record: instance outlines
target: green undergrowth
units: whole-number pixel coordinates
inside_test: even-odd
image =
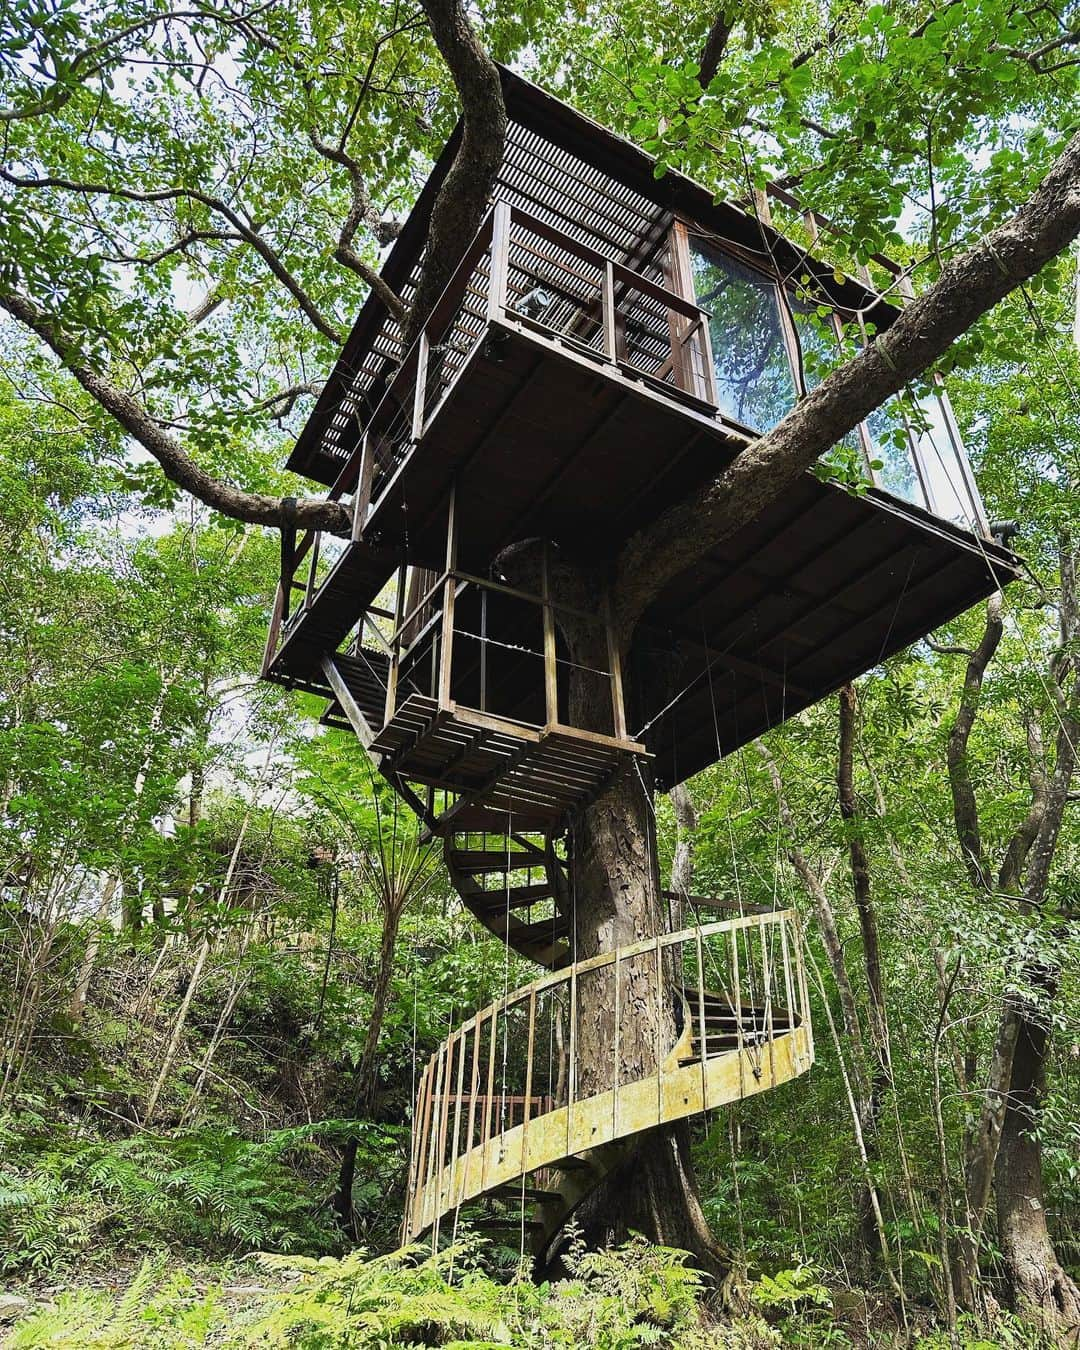
[[[208,1127],[165,1134],[142,1132],[114,1140],[45,1122],[29,1111],[16,1118],[0,1118],[0,1275],[36,1276],[54,1270],[58,1276],[80,1264],[110,1265],[121,1253],[127,1258],[162,1249],[214,1258],[258,1248],[287,1253],[332,1252],[340,1239],[324,1203],[327,1144],[356,1129],[365,1137],[382,1132],[364,1123],[334,1121],[268,1132],[262,1140],[251,1140],[230,1129]],[[381,1145],[376,1138],[364,1154]]]
[[[7,1350],[248,1350],[295,1347],[299,1350],[381,1350],[385,1347],[451,1347],[455,1350],[492,1350],[496,1347],[549,1350],[577,1347],[616,1350],[653,1346],[674,1350],[771,1350],[783,1347],[912,1346],[917,1350],[1038,1350],[1039,1342],[1006,1316],[991,1330],[962,1320],[954,1338],[930,1328],[905,1340],[886,1329],[843,1325],[832,1313],[830,1293],[815,1271],[803,1265],[750,1285],[744,1311],[736,1317],[714,1313],[707,1281],[688,1266],[684,1254],[634,1239],[619,1249],[588,1253],[574,1248],[567,1257],[568,1279],[536,1285],[524,1269],[506,1279],[493,1273],[494,1250],[470,1235],[436,1254],[416,1247],[373,1259],[358,1251],[337,1259],[264,1254],[211,1267],[171,1267],[164,1256],[145,1260],[125,1289],[75,1287],[32,1307],[2,1341]]]

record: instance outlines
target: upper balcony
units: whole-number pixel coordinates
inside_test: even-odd
[[[772,426],[841,359],[840,321],[736,258],[676,230],[664,269],[679,289],[663,285],[514,206],[498,201],[490,212],[422,332],[360,428],[359,444],[342,469],[337,488],[355,483],[356,537],[391,551],[407,547],[411,561],[437,567],[445,546],[445,505],[452,481],[457,483],[463,563],[481,569],[511,541],[538,534],[581,554],[611,555],[622,540],[696,485],[714,475],[746,444]],[[835,456],[873,488],[977,534],[986,534],[985,516],[944,388],[936,381],[929,393],[896,397],[849,436]]]

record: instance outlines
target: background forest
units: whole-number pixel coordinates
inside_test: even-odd
[[[1024,1238],[996,1218],[1010,1188],[1043,1213],[1063,1290],[1080,1277],[1080,781],[1074,782],[1080,509],[1080,294],[1074,249],[1009,296],[951,350],[948,382],[991,520],[1016,520],[1024,581],[656,803],[664,877],[686,893],[796,908],[806,935],[818,1061],[808,1077],[705,1120],[694,1139],[707,1217],[734,1264],[726,1304],[674,1254],[637,1241],[615,1252],[570,1251],[565,1281],[538,1289],[518,1269],[519,1245],[475,1231],[482,1213],[463,1211],[449,1250],[416,1263],[397,1258],[417,1073],[443,1037],[474,1010],[533,975],[463,911],[438,858],[344,732],[319,725],[320,702],[256,680],[279,565],[277,536],[188,500],[23,325],[0,328],[0,1185],[0,1318],[13,1346],[390,1345],[1041,1345],[1078,1335],[1017,1297]],[[1,264],[80,330],[67,364],[96,360],[208,469],[275,497],[301,489],[279,469],[389,242],[457,114],[453,88],[420,13],[392,4],[157,7],[14,1],[0,19],[4,122]],[[721,192],[742,197],[766,176],[782,177],[839,224],[830,255],[845,266],[879,248],[917,263],[915,287],[1026,197],[1076,124],[1077,10],[985,0],[832,6],[755,0],[738,12],[531,2],[472,15],[490,51]],[[1048,855],[1031,854],[1049,798],[1067,802]],[[1032,1077],[1006,1112],[1016,1063]]]

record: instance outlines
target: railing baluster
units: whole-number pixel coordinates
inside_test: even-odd
[[[704,1109],[706,1104],[707,1094],[707,1067],[706,1063],[708,1054],[707,1029],[705,1010],[703,939],[700,925],[695,929],[698,996],[699,1036],[699,1046],[702,1082],[702,1104]]]
[[[460,1131],[466,1050],[466,1037],[459,1032],[456,1038],[459,1047],[455,1099],[454,1123],[447,1186],[447,1197],[449,1202],[459,1205],[462,1189],[460,1174]],[[457,1201],[454,1200],[454,1178],[458,1178]]]
[[[487,1145],[493,1136],[492,1128],[492,1114],[497,1040],[498,1010],[497,1006],[492,1009],[490,1020],[490,1037],[488,1070],[483,1122],[483,1136],[484,1152],[482,1168],[482,1184],[486,1184],[489,1151]]]
[[[769,1049],[770,1075],[773,1087],[776,1081],[776,1069],[774,1053],[773,996],[773,972],[764,918],[758,923],[758,932],[762,953],[763,982],[765,1001],[765,1034]]]
[[[616,318],[613,262],[609,259],[604,262],[604,268],[601,292],[604,354],[613,364],[617,359]]]
[[[482,1016],[477,1014],[473,1033],[472,1072],[470,1076],[469,1111],[467,1126],[467,1134],[466,1153],[471,1152],[475,1146],[475,1127],[476,1101],[478,1093],[480,1070],[480,1052]]]
[[[435,1223],[437,1214],[437,1196],[432,1196],[432,1187],[437,1183],[438,1173],[438,1139],[442,1109],[442,1089],[444,1078],[446,1047],[445,1042],[439,1049],[436,1067],[435,1082],[432,1104],[432,1122],[429,1142],[427,1172],[424,1190],[423,1218],[425,1225],[429,1222]],[[428,1216],[428,1199],[432,1199],[430,1220]]]
[[[795,1014],[793,984],[787,933],[787,926],[785,920],[781,918],[779,924],[785,988],[788,1018],[788,1032],[793,1031]]]
[[[533,1062],[535,1035],[536,993],[534,988],[530,993],[528,1007],[528,1035],[524,1100],[524,1113],[522,1129],[520,1162],[519,1168],[522,1175],[527,1171],[528,1158],[527,1145],[532,1102],[533,1070]]]
[[[731,945],[732,992],[733,1008],[735,1016],[736,1034],[739,1068],[740,1098],[745,1096],[745,1067],[741,988],[738,949],[738,930],[733,928],[729,934]]]
[[[620,971],[621,959],[617,949],[614,961],[614,1072],[613,1095],[613,1138],[619,1138],[618,1112],[621,1059],[621,994]]]
[[[664,1024],[663,1009],[663,978],[660,936],[658,932],[655,939],[655,959],[654,963],[656,992],[656,1024],[655,1069],[657,1088],[657,1125],[663,1121],[662,1099],[663,1095],[662,1073],[663,1053],[662,1049]]]
[[[454,1042],[452,1037],[446,1043],[445,1068],[441,1101],[437,1164],[436,1174],[434,1179],[436,1196],[435,1238],[437,1243],[439,1220],[444,1210],[442,1205],[443,1185],[442,1179],[447,1163],[446,1147],[449,1122],[450,1094],[450,1085],[453,1080],[454,1058]]]

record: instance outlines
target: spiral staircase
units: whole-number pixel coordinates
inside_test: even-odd
[[[429,838],[440,838],[449,878],[463,903],[487,931],[546,972],[478,1012],[450,1034],[423,1069],[416,1100],[404,1239],[438,1241],[465,1214],[474,1228],[495,1230],[542,1262],[575,1210],[609,1173],[629,1159],[640,1132],[734,1102],[788,1081],[810,1068],[813,1043],[797,922],[789,910],[743,913],[632,944],[587,960],[573,962],[569,840],[562,816],[531,799],[519,811],[494,805],[481,794],[422,787],[401,771],[438,726],[420,700],[405,699],[416,725],[396,715],[392,736],[383,724],[388,658],[358,642],[349,653],[325,657],[307,687],[328,697],[323,723],[353,731],[389,781],[420,817]],[[636,1046],[639,1068],[625,1074],[624,1022],[632,999],[636,1022],[648,1024],[650,1044]],[[581,1024],[580,1008],[604,1009],[600,1041]],[[582,802],[599,789],[587,777],[578,784]],[[627,768],[626,757],[617,758],[600,782]]]

